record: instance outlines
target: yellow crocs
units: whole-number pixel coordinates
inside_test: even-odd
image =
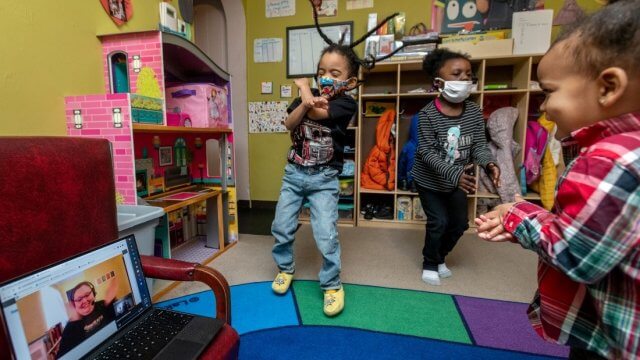
[[[283,273],[285,272],[279,272],[272,284],[272,288],[275,293],[279,294],[283,294],[287,292],[289,288],[293,278],[293,274]]]
[[[343,287],[339,288],[341,289],[328,290],[324,292],[324,304],[323,308],[325,315],[330,316],[334,316],[338,314],[343,310],[344,306],[344,299],[345,293]]]

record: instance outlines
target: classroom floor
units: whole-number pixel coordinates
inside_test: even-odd
[[[339,316],[329,319],[321,312],[322,296],[317,279],[322,260],[316,248],[310,225],[302,225],[297,233],[295,246],[296,272],[291,290],[285,296],[277,296],[271,290],[271,282],[277,270],[271,255],[274,239],[269,233],[274,211],[261,209],[256,211],[245,209],[239,212],[240,237],[237,244],[208,265],[223,273],[230,284],[233,326],[241,336],[240,359],[317,359],[326,353],[326,344],[330,343],[340,359],[472,359],[549,359],[566,358],[567,348],[545,342],[536,335],[528,323],[526,309],[536,287],[537,256],[515,244],[483,242],[472,232],[466,233],[446,261],[454,276],[442,280],[442,286],[430,286],[421,281],[421,267],[424,230],[409,230],[339,227],[342,252],[342,280],[347,294],[345,311]],[[160,305],[183,311],[198,313],[194,307],[200,306],[204,316],[213,316],[213,293],[200,283],[184,283],[164,295]]]
[[[509,301],[528,302],[533,296],[536,285],[537,256],[532,252],[524,250],[518,244],[504,243],[490,243],[479,240],[474,233],[465,234],[447,260],[447,264],[454,274],[451,278],[443,279],[441,286],[430,286],[421,281],[421,254],[425,230],[404,230],[357,227],[339,227],[342,250],[342,279],[343,283],[379,286],[400,289],[410,289]],[[209,265],[220,271],[227,279],[230,285],[235,285],[272,280],[276,273],[276,267],[271,256],[273,241],[270,231],[270,225],[273,218],[273,210],[256,209],[239,209],[239,222],[240,234],[238,243]],[[295,245],[296,267],[296,279],[316,280],[321,264],[321,257],[317,251],[309,225],[303,225],[298,231]],[[205,286],[199,283],[184,283],[165,294],[162,299],[169,299],[206,290]]]

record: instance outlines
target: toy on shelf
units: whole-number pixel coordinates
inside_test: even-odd
[[[175,111],[188,113],[191,117],[192,126],[197,127],[224,127],[228,126],[228,110],[226,89],[222,87],[212,84],[199,84],[196,83],[166,88],[167,100],[167,108]]]
[[[208,164],[198,182],[221,184],[220,173],[229,172],[224,178],[225,186],[234,183],[232,119],[230,104],[229,74],[212,61],[195,45],[182,37],[159,31],[144,31],[99,36],[102,47],[102,61],[105,84],[104,93],[65,97],[67,133],[72,136],[83,136],[109,139],[112,144],[116,185],[126,204],[136,204],[138,196],[150,195],[175,185],[160,166],[159,155],[161,146],[173,146],[176,139],[183,136],[180,129],[161,129],[164,124],[174,127],[216,128],[199,134],[192,129],[186,129],[188,144],[184,151],[194,151],[194,136],[200,137],[200,144],[207,145],[206,149],[196,150],[194,162],[179,163],[179,173],[190,179],[190,174],[198,174],[198,164]],[[195,107],[199,113],[184,106],[168,105],[164,103],[170,95],[165,88],[193,84],[199,81],[205,81],[188,88],[207,90]],[[135,160],[148,158],[154,162],[147,167],[146,186],[141,173],[136,179]],[[179,148],[171,151],[172,158],[180,158]],[[208,147],[221,148],[209,157]],[[157,150],[145,154],[145,148]],[[156,143],[152,138],[160,133]],[[210,145],[213,139],[218,146]],[[215,170],[223,165],[225,170]],[[164,108],[170,113],[165,117]]]
[[[167,112],[166,117],[167,115],[167,126],[176,126],[191,127],[192,123],[191,118],[189,114],[180,112],[180,108],[176,108],[177,112]]]

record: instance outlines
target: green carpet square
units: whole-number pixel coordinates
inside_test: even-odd
[[[449,295],[416,291],[345,284],[345,308],[343,312],[334,318],[326,317],[322,311],[323,301],[323,294],[317,282],[295,280],[293,284],[296,300],[303,325],[318,325],[350,327],[382,332],[416,336],[470,344],[471,341],[454,302],[453,297]]]

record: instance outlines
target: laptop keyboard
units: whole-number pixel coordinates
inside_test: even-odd
[[[194,316],[170,311],[164,311],[160,309],[154,309],[152,313],[134,327],[95,357],[95,359],[151,359],[161,351],[191,320]]]

